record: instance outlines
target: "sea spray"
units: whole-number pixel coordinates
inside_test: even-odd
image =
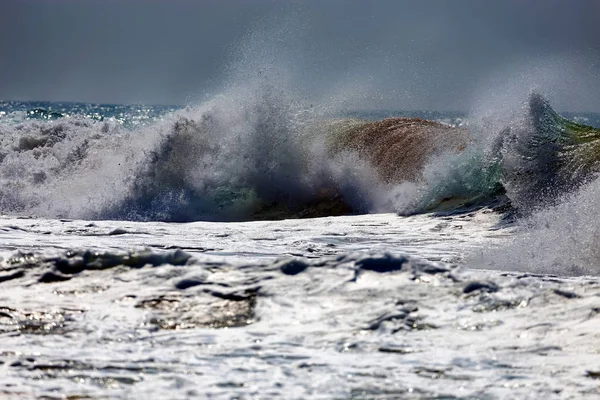
[[[52,217],[180,221],[260,219],[262,213],[280,218],[306,212],[306,208],[322,208],[321,214],[368,211],[370,207],[366,188],[373,185],[368,166],[351,154],[341,154],[333,159],[327,158],[324,132],[319,122],[321,117],[314,106],[305,107],[296,98],[262,75],[258,80],[234,87],[197,106],[169,113],[156,122],[128,129],[118,124],[69,115],[54,121],[29,121],[2,125],[4,158],[0,170],[5,182],[0,204],[3,212]],[[322,203],[330,203],[331,210]]]
[[[519,220],[513,229],[515,230],[506,244],[500,247],[483,250],[472,255],[468,261],[468,265],[475,268],[494,269],[564,275],[600,275],[600,252],[597,247],[600,239],[600,209],[598,201],[600,193],[600,181],[596,179],[583,187],[580,191],[568,196],[560,204],[540,210],[525,218]]]

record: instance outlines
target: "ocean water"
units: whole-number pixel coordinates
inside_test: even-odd
[[[231,88],[200,104],[187,107],[0,101],[0,336],[0,393],[3,398],[298,398],[381,399],[414,398],[597,398],[600,271],[596,240],[599,230],[596,128],[600,128],[600,115],[582,113],[556,115],[545,98],[535,93],[489,115],[422,111],[361,111],[303,102],[279,87],[261,82]],[[352,147],[348,134],[388,117],[412,117],[438,122],[437,129],[466,135],[459,151],[441,151],[418,160],[419,179],[391,182],[382,180],[369,153]],[[331,152],[331,137],[342,142],[343,151]]]

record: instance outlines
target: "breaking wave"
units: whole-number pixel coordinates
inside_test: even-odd
[[[329,107],[306,106],[283,87],[263,80],[230,89],[201,105],[174,111],[138,126],[126,126],[115,120],[63,114],[40,109],[0,120],[0,212],[45,217],[178,221],[211,220],[228,221],[323,216],[373,212],[413,213],[485,204],[505,196],[514,207],[526,213],[549,204],[596,176],[600,131],[559,117],[541,95],[533,93],[507,125],[455,127],[434,121],[405,117],[371,121],[354,118],[333,118]]]
[[[76,116],[47,120],[32,119],[0,124],[0,175],[2,182],[0,193],[0,209],[5,213],[68,218],[182,221],[203,220],[235,220],[331,215],[369,211],[367,188],[371,185],[367,167],[350,154],[341,154],[329,160],[317,123],[319,114],[262,80],[255,85],[230,90],[197,107],[191,107],[168,114],[159,121],[128,130],[115,121],[99,121]]]

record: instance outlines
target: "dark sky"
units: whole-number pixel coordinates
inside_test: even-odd
[[[336,101],[354,99],[353,106],[405,109],[467,110],[483,97],[538,87],[549,96],[558,109],[600,112],[600,0],[313,0],[309,1],[257,0],[0,0],[0,100],[51,100],[123,103],[179,104],[197,101],[264,70],[285,74],[289,84],[303,96]]]

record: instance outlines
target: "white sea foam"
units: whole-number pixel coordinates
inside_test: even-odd
[[[600,252],[597,247],[600,236],[600,208],[598,201],[600,194],[600,180],[596,179],[556,206],[542,209],[529,217],[518,221],[516,234],[511,237],[510,243],[498,249],[492,249],[473,256],[471,265],[485,268],[543,273],[551,273],[559,275],[600,275]]]

